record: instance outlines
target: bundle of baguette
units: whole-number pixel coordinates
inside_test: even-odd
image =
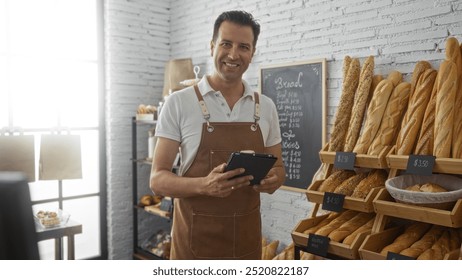
[[[395,238],[393,242],[382,249],[381,254],[385,255],[389,252],[395,253],[421,260],[442,260],[446,254],[460,248],[462,239],[462,229],[449,228],[437,225],[432,225],[419,222],[414,222],[406,227],[406,228],[402,234]]]
[[[279,241],[278,240],[274,240],[270,242],[267,241],[267,238],[263,237],[262,240],[262,260],[271,260],[276,256],[276,252],[279,244]]]
[[[369,172],[361,172],[357,174],[353,171],[347,170],[343,170],[335,171],[322,182],[317,191],[322,192],[331,192],[362,199],[366,198],[366,197],[373,188],[378,187],[384,187],[388,175],[386,171],[381,169],[375,169]]]
[[[332,129],[329,144],[329,151],[338,151],[353,152],[360,154],[378,155],[386,147],[396,145],[396,154],[401,155],[419,154],[424,155],[433,155],[437,157],[462,158],[462,46],[455,37],[449,37],[446,42],[446,58],[440,65],[438,73],[427,60],[416,62],[410,83],[403,81],[400,71],[391,71],[386,79],[379,75],[373,75],[374,62],[372,56],[366,59],[360,73],[357,59],[345,57],[343,68],[343,75],[342,94]]]
[[[370,232],[375,219],[375,213],[365,213],[352,210],[345,210],[344,212],[338,213],[333,212],[316,225],[304,231],[304,234],[315,234],[329,237],[331,241],[339,242],[343,242],[344,244],[351,245],[357,236],[362,233]]]
[[[418,79],[414,94],[412,96],[411,100],[419,100],[419,102],[409,102],[408,111],[410,115],[418,117],[406,118],[403,121],[400,133],[401,137],[397,142],[397,154],[406,155],[412,154],[429,155],[433,155],[437,157],[452,158],[462,158],[462,62],[462,53],[459,43],[455,37],[449,37],[446,42],[446,58],[441,64],[435,78],[435,72],[426,65],[421,67],[421,74]],[[412,79],[418,73],[415,68]],[[416,95],[423,94],[420,98]],[[433,80],[433,84],[431,87],[431,80]],[[415,126],[415,128],[410,129],[411,126]],[[427,74],[426,78],[422,76]]]

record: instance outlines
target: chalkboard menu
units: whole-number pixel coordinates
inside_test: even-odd
[[[306,189],[310,184],[313,176],[320,166],[319,152],[326,141],[326,120],[325,109],[326,105],[325,90],[325,59],[313,61],[276,65],[260,68],[260,87],[261,93],[270,97],[277,107],[282,137],[282,154],[286,172],[285,186],[300,189]]]

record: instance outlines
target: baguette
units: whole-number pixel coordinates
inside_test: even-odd
[[[396,154],[401,155],[409,155],[414,149],[422,122],[426,108],[430,98],[436,76],[436,70],[431,69],[427,69],[419,78],[416,89],[412,97],[409,101],[408,108],[402,122],[401,128],[396,143]]]
[[[448,61],[443,61],[440,67],[440,71],[443,73],[438,83],[439,89],[436,98],[436,108],[434,136],[434,144],[433,155],[437,157],[449,158],[451,155],[451,147],[453,131],[454,111],[454,104],[456,95],[457,83],[457,71],[455,63]]]
[[[375,216],[374,216],[365,224],[360,227],[345,238],[342,242],[342,243],[347,245],[351,245],[356,237],[358,235],[362,233],[371,231],[374,223],[375,221]]]
[[[427,61],[420,61],[416,63],[416,64],[413,71],[411,81],[410,96],[411,98],[413,94],[417,85],[418,80],[420,76],[425,70],[430,69],[432,68],[430,63]]]
[[[371,155],[379,155],[383,148],[394,144],[394,142],[399,131],[400,125],[401,120],[407,108],[409,99],[411,85],[407,82],[403,82],[396,86],[393,90],[386,108],[381,121],[379,130],[376,136],[372,142],[367,153]]]
[[[332,241],[341,242],[346,237],[352,233],[357,229],[369,221],[374,215],[373,213],[358,213],[352,218],[346,222],[341,225],[340,227],[332,231],[328,236]]]
[[[332,212],[331,214],[321,221],[316,225],[304,231],[303,233],[308,235],[315,232],[322,227],[330,223],[333,219],[337,218],[340,214],[336,212]]]
[[[364,173],[360,173],[347,179],[338,186],[337,186],[333,192],[338,194],[342,194],[346,196],[350,196],[353,192],[357,185],[365,178],[366,178],[367,174],[365,171]]]
[[[345,84],[345,78],[347,77],[350,65],[352,61],[352,58],[350,56],[346,55],[344,58],[342,70],[343,78],[344,79],[343,81]]]
[[[439,238],[442,234],[444,229],[442,226],[434,225],[433,225],[429,231],[425,233],[423,237],[414,243],[408,248],[405,249],[400,252],[401,255],[408,256],[414,258],[418,258],[423,252],[432,247],[432,246]]]
[[[384,80],[383,76],[378,74],[379,75],[373,75],[370,89],[369,96],[372,96],[378,84],[383,80]]]
[[[392,82],[394,87],[395,87],[400,83],[402,82],[402,73],[396,70],[392,70],[389,74],[387,78],[389,80]]]
[[[340,171],[336,171],[333,173],[322,182],[317,191],[322,192],[331,192],[339,185],[344,181],[350,177],[355,175],[356,174],[354,171],[346,170],[338,170]]]
[[[415,149],[413,154],[422,155],[433,155],[434,139],[434,129],[436,110],[436,99],[438,88],[438,82],[441,78],[441,72],[438,72],[433,87],[431,95],[424,114],[424,119],[423,119],[421,128]]]
[[[346,210],[328,224],[322,227],[315,232],[316,235],[328,236],[332,231],[336,229],[344,223],[354,217],[358,212],[356,211],[350,210]]]
[[[380,123],[383,117],[389,99],[393,89],[393,85],[391,81],[387,80],[382,80],[377,86],[372,96],[372,100],[370,102],[368,107],[365,121],[361,135],[358,140],[353,150],[356,154],[365,154],[370,146],[372,141],[376,136],[379,129]]]
[[[371,171],[365,179],[361,180],[361,181],[356,187],[351,195],[352,197],[364,199],[374,187],[383,187],[387,178],[388,175],[386,171],[382,169],[377,169],[372,171]]]
[[[388,252],[399,253],[405,249],[409,247],[415,242],[421,238],[430,227],[430,224],[415,222],[406,228],[404,232],[400,235],[390,244],[384,247],[381,252],[382,255],[386,255]]]
[[[361,70],[360,78],[355,98],[351,116],[346,137],[344,149],[345,152],[352,152],[355,145],[359,136],[367,103],[369,97],[369,93],[372,81],[374,66],[374,56],[369,56],[366,60]]]
[[[437,241],[432,245],[431,249],[433,249],[434,253],[434,255],[432,259],[437,260],[442,260],[447,253],[450,252],[450,242],[449,240],[450,236],[448,231],[444,231],[443,233]]]
[[[454,109],[453,132],[454,137],[452,139],[452,158],[462,158],[462,55],[460,49],[458,40],[453,37],[449,37],[446,42],[446,60],[452,61],[456,65],[457,73],[457,86],[455,101]]]
[[[342,88],[342,93],[338,108],[336,113],[335,120],[333,125],[329,142],[329,147],[328,151],[343,151],[346,136],[352,112],[354,102],[355,94],[359,82],[360,70],[360,65],[358,59],[352,59],[350,63],[347,58],[344,62],[344,70],[343,68],[344,78]],[[346,64],[348,64],[348,71],[345,76],[345,72]]]

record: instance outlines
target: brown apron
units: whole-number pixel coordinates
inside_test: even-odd
[[[175,198],[174,203],[174,219],[172,231],[172,238],[171,259],[261,259],[261,234],[260,195],[250,186],[235,190],[227,198],[219,198],[207,196],[198,196],[187,198]],[[210,115],[198,87],[194,87],[206,122],[203,124],[201,140],[197,154],[192,164],[184,175],[186,177],[198,177],[207,176],[214,167],[222,163],[226,162],[231,152],[243,150],[253,150],[258,153],[262,153],[264,149],[262,135],[258,125],[259,115],[259,96],[255,92],[255,112],[254,116],[255,122],[223,123],[209,123]]]

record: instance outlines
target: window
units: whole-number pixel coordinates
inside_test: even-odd
[[[75,247],[76,259],[107,258],[106,244],[104,147],[103,100],[102,56],[100,52],[102,39],[102,0],[0,0],[0,129],[6,134],[22,133],[35,136],[36,170],[38,165],[40,141],[40,135],[54,133],[68,133],[80,136],[82,155],[82,179],[55,181],[51,180],[45,181],[40,180],[30,183],[30,189],[35,211],[39,209],[60,208],[71,214],[71,218],[83,224],[83,233],[75,236]],[[54,259],[54,241],[49,240],[38,243],[42,259]]]

